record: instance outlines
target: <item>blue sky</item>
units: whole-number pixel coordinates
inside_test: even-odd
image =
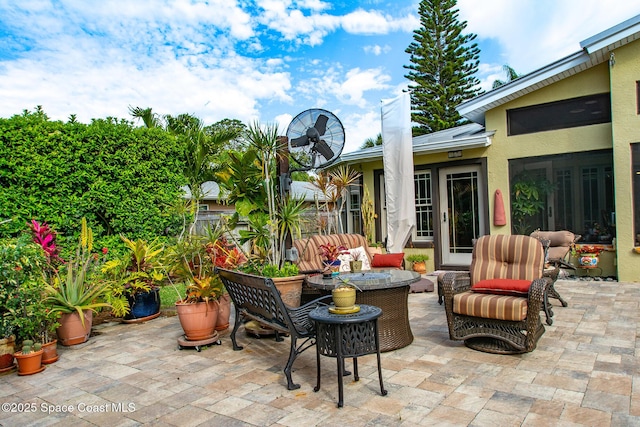
[[[409,62],[405,49],[412,40],[412,31],[419,25],[417,0],[324,1],[320,0],[212,0],[207,2],[147,0],[24,0],[18,1],[0,0],[0,117],[8,117],[41,104],[50,118],[64,120],[74,113],[81,122],[109,116],[129,119],[128,106],[151,107],[160,114],[193,113],[209,124],[227,117],[245,122],[277,123],[283,135],[292,117],[309,108],[323,108],[334,112],[345,125],[346,141],[345,152],[355,151],[366,139],[380,132],[380,100],[396,96],[407,84],[403,66]],[[580,50],[579,42],[640,13],[640,0],[458,0],[459,18],[468,22],[467,32],[475,33],[481,52],[479,77],[485,90],[497,79],[503,79],[502,66],[507,63],[522,75]]]

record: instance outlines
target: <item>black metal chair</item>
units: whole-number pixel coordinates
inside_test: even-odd
[[[241,324],[248,319],[255,320],[275,330],[276,341],[283,341],[282,335],[286,334],[290,335],[290,352],[284,371],[287,381],[287,389],[292,390],[297,389],[301,385],[293,383],[291,375],[292,366],[297,356],[307,349],[315,345],[316,330],[315,325],[309,318],[309,312],[318,306],[331,299],[331,295],[319,298],[301,306],[293,308],[285,305],[273,281],[269,278],[247,274],[235,271],[218,268],[216,270],[231,298],[235,311],[235,323],[231,334],[231,338],[234,350],[240,350],[244,347],[237,345],[236,334]],[[298,339],[304,340],[298,346]]]

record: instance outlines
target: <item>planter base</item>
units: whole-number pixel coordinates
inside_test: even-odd
[[[48,359],[43,359],[41,363],[44,364],[50,364],[54,363],[59,360],[59,356],[57,354],[54,358]]]
[[[209,344],[221,345],[221,341],[219,340],[219,336],[217,332],[214,332],[214,336],[210,338],[201,340],[188,340],[185,334],[178,338],[178,346],[179,350],[188,347],[195,347],[196,351],[200,352],[202,346],[211,345]]]
[[[0,369],[0,374],[1,374],[14,371],[16,368],[17,370],[17,365],[14,363],[13,365]]]
[[[34,374],[39,373],[45,370],[46,366],[42,365],[40,368],[34,371],[28,372],[18,372],[18,375],[21,376],[33,375]]]
[[[142,323],[156,318],[160,316],[161,312],[156,312],[158,313],[152,314],[152,315],[139,318],[131,319],[122,319],[122,323],[129,324],[133,324]]]

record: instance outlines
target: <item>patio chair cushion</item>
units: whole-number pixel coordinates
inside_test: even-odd
[[[298,250],[298,257],[297,264],[301,273],[322,272],[325,267],[322,256],[318,247],[323,244],[333,244],[337,246],[342,245],[348,249],[361,248],[365,249],[363,253],[369,262],[372,257],[366,249],[367,244],[367,240],[364,236],[356,234],[332,234],[330,235],[314,235],[307,239],[299,239],[293,241],[293,246]],[[363,261],[363,269],[365,269],[365,264]]]
[[[510,279],[485,279],[474,284],[471,288],[473,292],[523,297],[527,296],[532,282],[528,280]]]
[[[581,236],[575,234],[567,230],[551,231],[540,231],[538,230],[531,233],[531,236],[538,239],[547,239],[550,241],[548,251],[548,260],[564,260],[571,248],[571,245],[577,241]]]
[[[388,267],[395,268],[402,268],[404,257],[404,253],[390,253],[388,254],[374,254],[373,259],[371,263],[371,267],[376,268]]]
[[[484,236],[478,240],[473,250],[472,261],[470,268],[471,281],[472,285],[482,280],[498,278],[504,278],[526,280],[530,282],[542,276],[544,264],[544,254],[542,246],[537,239],[521,235],[493,235],[491,236]]]
[[[517,297],[504,295],[484,294],[471,291],[467,291],[455,295],[453,298],[453,312],[462,315],[474,317],[493,319],[511,321],[521,321],[526,319],[528,308],[527,298]]]

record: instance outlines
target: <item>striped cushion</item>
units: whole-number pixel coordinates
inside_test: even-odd
[[[526,298],[510,296],[475,293],[471,291],[456,294],[453,299],[453,312],[458,314],[477,317],[513,321],[521,321],[526,318],[528,305]]]
[[[342,245],[349,249],[357,248],[361,246],[365,248],[368,246],[365,236],[357,234],[334,234],[330,235],[316,235],[312,236],[308,239],[301,239],[293,241],[293,245],[298,251],[299,258],[298,265],[301,272],[322,271],[324,268],[323,259],[319,249],[319,245],[330,243],[338,246]],[[365,251],[370,263],[372,256],[366,251]]]
[[[532,237],[520,235],[490,235],[480,237],[474,246],[470,271],[472,285],[482,280],[489,279],[504,278],[534,281],[534,279],[541,278],[544,265],[544,251],[540,241]]]

